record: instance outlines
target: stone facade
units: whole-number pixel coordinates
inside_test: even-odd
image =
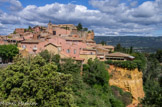
[[[16,28],[15,31],[15,33],[21,34],[24,33],[24,29],[22,28]]]

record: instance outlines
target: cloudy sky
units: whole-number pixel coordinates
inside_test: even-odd
[[[84,26],[94,30],[96,36],[162,36],[162,0],[0,0],[0,35],[10,34],[16,28],[25,28],[29,26],[33,26],[38,25],[46,26],[50,19],[55,24],[71,23],[77,25],[80,21]]]

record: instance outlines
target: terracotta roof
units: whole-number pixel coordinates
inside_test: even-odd
[[[22,41],[25,39],[21,38],[7,38],[7,40],[11,40]]]
[[[90,39],[85,41],[87,42],[91,42],[95,43],[96,42]]]
[[[96,47],[100,47],[107,48],[114,48],[114,46],[110,45],[108,45],[96,44]]]
[[[83,48],[83,50],[92,51],[96,51],[96,49],[90,48]]]
[[[110,51],[109,50],[102,47],[94,47],[97,49],[101,49],[106,51]]]
[[[57,44],[51,43],[47,43],[44,47],[48,46],[49,44],[53,45],[57,47],[61,47],[62,46]]]
[[[74,40],[79,41],[83,41],[83,39],[81,38],[69,37],[62,37],[66,40]]]
[[[119,52],[114,52],[116,53],[111,53],[106,55],[106,56],[111,57],[128,57],[134,59],[136,57],[131,56],[131,55]]]
[[[97,55],[104,55],[104,53],[97,53]]]
[[[24,40],[26,41],[22,41],[22,43],[37,43],[42,42],[44,41],[38,40]]]
[[[102,47],[107,48],[114,48],[114,46],[109,45],[105,45]]]
[[[60,51],[60,54],[66,56],[64,57],[69,57],[71,56],[67,54],[62,51],[61,53]]]

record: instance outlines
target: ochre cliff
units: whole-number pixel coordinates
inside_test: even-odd
[[[143,76],[142,72],[139,72],[138,69],[133,70],[129,70],[117,67],[115,67],[112,65],[111,64],[108,70],[111,77],[109,81],[109,84],[112,85],[119,87],[125,91],[129,92],[131,93],[133,97],[133,101],[132,103],[133,105],[137,105],[139,102],[139,98],[143,98],[144,97],[143,84],[142,76]]]

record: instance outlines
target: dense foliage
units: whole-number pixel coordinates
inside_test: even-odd
[[[53,63],[46,63],[44,59],[40,56],[36,56],[36,57],[28,59],[18,59],[14,64],[9,66],[4,70],[3,69],[0,73],[0,100],[7,103],[8,102],[12,102],[15,104],[19,104],[20,102],[29,103],[33,103],[38,106],[44,107],[48,107],[52,105],[57,106],[64,106],[68,107],[74,105],[73,101],[72,92],[70,86],[72,79],[71,75],[60,73],[57,72],[57,66]],[[12,106],[14,105],[9,105]],[[27,105],[30,106],[32,105]]]
[[[105,41],[101,41],[100,44],[105,45],[106,45],[106,42]]]
[[[43,58],[44,58],[46,62],[54,62],[58,65],[60,61],[60,56],[57,54],[55,55],[51,53],[47,50],[45,50],[39,53],[39,55]]]
[[[133,56],[136,58],[132,61],[116,61],[108,60],[104,62],[107,64],[114,65],[114,66],[128,69],[129,70],[133,70],[137,68],[138,68],[139,71],[143,71],[145,69],[146,65],[146,59],[144,55],[140,53],[132,53],[132,57]]]
[[[162,62],[162,50],[157,50],[156,55],[155,55],[157,59],[161,64]]]
[[[147,67],[144,71],[143,69],[143,77],[144,87],[145,93],[145,97],[146,98],[142,99],[142,102],[143,106],[150,107],[154,107],[152,106],[158,107],[162,106],[162,80],[161,82],[162,78],[162,67],[159,62],[160,62],[159,57],[160,56],[162,56],[162,52],[160,55],[160,51],[161,50],[157,51],[157,53],[153,54],[147,56]]]
[[[21,56],[17,56],[14,60],[14,64],[9,66],[5,69],[1,70],[0,75],[0,100],[7,102],[13,102],[15,103],[22,102],[26,103],[27,102],[30,104],[34,102],[38,106],[43,107],[47,107],[52,105],[61,107],[62,106],[69,107],[74,106],[85,107],[91,107],[93,106],[98,107],[102,106],[103,107],[124,107],[132,102],[130,100],[126,101],[125,100],[130,98],[130,96],[120,91],[123,98],[118,96],[114,91],[115,89],[110,87],[108,83],[109,79],[109,75],[107,71],[107,67],[104,63],[97,60],[89,60],[88,63],[83,66],[78,62],[71,59],[62,59],[57,55],[53,55],[47,51],[42,51],[39,56],[34,57],[29,57],[25,59],[21,58]],[[80,71],[82,67],[83,71]]]
[[[14,56],[16,56],[19,52],[18,47],[17,49],[16,45],[0,45],[0,57],[2,58],[2,62],[5,62],[3,63],[7,62],[11,62],[12,61]]]
[[[80,22],[77,26],[77,30],[80,31],[84,28],[83,27],[81,23]]]
[[[114,51],[119,52],[127,53],[132,54],[133,52],[133,47],[131,45],[130,48],[126,48],[121,46],[121,44],[117,44],[114,49]]]
[[[83,70],[81,73],[80,65],[81,64],[74,61],[71,59],[65,59],[60,66],[60,72],[66,73],[67,74],[71,74],[73,78],[72,85],[73,94],[75,101],[76,105],[77,105],[80,107],[90,107],[94,106],[99,107],[102,105],[102,107],[124,107],[124,106],[123,102],[113,95],[112,91],[111,90],[111,86],[110,88],[108,82],[109,78],[108,73],[106,69],[106,67],[104,63],[99,61],[100,60],[89,60],[88,63],[83,66]]]
[[[88,64],[84,65],[83,67],[83,71],[84,81],[90,85],[98,84],[99,85],[104,86],[105,84],[106,88],[107,88],[109,77],[108,72],[104,63],[105,62],[100,62],[100,61],[96,59],[93,61],[90,59],[89,61],[88,59]]]
[[[115,86],[111,86],[113,94],[117,97],[115,98],[117,98],[122,101],[125,105],[128,105],[132,103],[132,96],[129,92],[125,92],[121,89]]]
[[[137,64],[139,62],[135,63],[134,61],[115,61],[109,60],[104,62],[107,64],[114,65],[114,66],[128,69],[129,70],[133,70],[138,67]]]

